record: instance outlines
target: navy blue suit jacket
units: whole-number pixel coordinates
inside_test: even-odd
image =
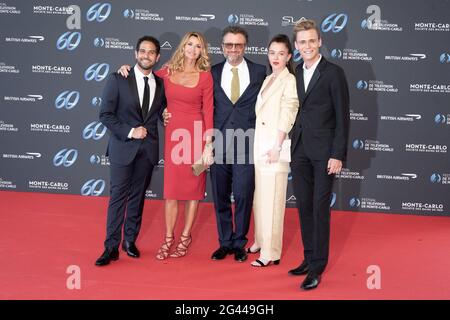
[[[221,131],[225,138],[227,128],[235,130],[240,129],[245,131],[249,129],[254,129],[256,120],[255,107],[257,97],[266,75],[266,67],[262,65],[254,63],[247,59],[245,59],[249,70],[250,82],[248,86],[234,105],[227,96],[221,85],[222,73],[225,61],[214,65],[211,70],[214,82],[214,128]],[[252,147],[247,146],[246,153],[253,152]],[[216,154],[221,151],[216,149]]]
[[[153,164],[157,164],[159,159],[159,143],[157,122],[167,104],[164,89],[163,80],[155,75],[156,88],[154,98],[146,119],[143,119],[134,71],[132,68],[127,79],[116,72],[109,76],[103,92],[102,103],[99,116],[100,120],[110,131],[110,137],[106,154],[112,163],[116,163],[122,165],[127,165],[131,163],[135,157],[141,145],[143,146],[149,161]],[[147,135],[145,139],[129,139],[128,135],[131,129],[140,126],[147,128]]]

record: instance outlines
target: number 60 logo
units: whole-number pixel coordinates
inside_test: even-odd
[[[348,16],[347,15],[343,13],[339,14],[334,13],[330,15],[322,22],[321,28],[324,33],[331,31],[334,33],[337,33],[343,30],[343,29],[346,25],[348,20]]]
[[[105,188],[105,181],[100,179],[96,180],[97,179],[90,179],[82,186],[81,191],[81,195],[86,196],[98,196],[102,194]]]

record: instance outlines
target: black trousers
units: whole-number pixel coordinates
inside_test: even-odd
[[[104,243],[105,248],[118,248],[120,244],[122,236],[122,227],[124,227],[124,239],[131,242],[135,242],[138,236],[140,230],[146,190],[150,182],[152,173],[154,167],[148,159],[145,150],[139,150],[133,161],[127,165],[122,165],[111,163],[110,168],[110,197],[107,216],[107,232],[106,239]]]
[[[296,153],[292,156],[291,169],[293,188],[297,203],[297,207],[299,212],[302,239],[304,250],[304,258],[308,263],[311,270],[319,274],[323,273],[327,265],[329,253],[330,231],[330,204],[334,175],[328,175],[327,170],[328,160],[312,160],[306,156],[301,145],[296,148]]]

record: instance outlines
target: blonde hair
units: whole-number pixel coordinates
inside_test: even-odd
[[[304,18],[300,18],[296,23],[293,30],[293,40],[295,43],[296,39],[297,33],[301,31],[313,30],[317,30],[316,31],[318,35],[318,39],[321,39],[321,36],[320,31],[314,20],[306,19]]]
[[[185,34],[176,50],[170,59],[166,64],[170,74],[177,72],[181,72],[185,70],[184,61],[184,48],[187,43],[191,37],[196,37],[200,42],[202,47],[200,55],[196,62],[196,68],[200,71],[209,71],[211,67],[210,59],[208,55],[208,45],[203,35],[199,32],[189,32]]]

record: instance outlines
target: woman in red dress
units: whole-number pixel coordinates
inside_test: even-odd
[[[166,125],[165,134],[164,159],[164,190],[166,231],[165,240],[159,249],[156,258],[162,260],[171,257],[181,257],[186,255],[188,248],[192,241],[191,231],[198,209],[199,200],[205,199],[206,171],[197,176],[193,175],[192,164],[201,158],[204,165],[212,165],[213,91],[213,82],[211,73],[206,40],[199,32],[188,32],[183,38],[170,60],[155,74],[164,80],[165,92],[167,100],[167,108],[164,112],[169,119]],[[174,230],[178,215],[178,200],[185,201],[185,225],[175,250],[171,253],[171,248],[175,241]],[[119,72],[123,75],[127,75],[127,66],[122,66]]]
[[[170,117],[165,129],[164,167],[164,188],[166,227],[166,236],[165,241],[158,251],[157,258],[162,260],[168,257],[181,257],[185,255],[192,240],[191,231],[197,212],[199,201],[205,198],[206,178],[206,171],[195,177],[191,165],[202,157],[204,164],[212,164],[213,93],[213,84],[207,48],[207,43],[202,35],[197,32],[189,32],[184,36],[172,57],[163,68],[155,74],[164,79],[165,91],[167,99],[167,112]],[[185,200],[185,225],[178,244],[174,252],[168,253],[174,241],[174,229],[178,214],[178,200]]]

